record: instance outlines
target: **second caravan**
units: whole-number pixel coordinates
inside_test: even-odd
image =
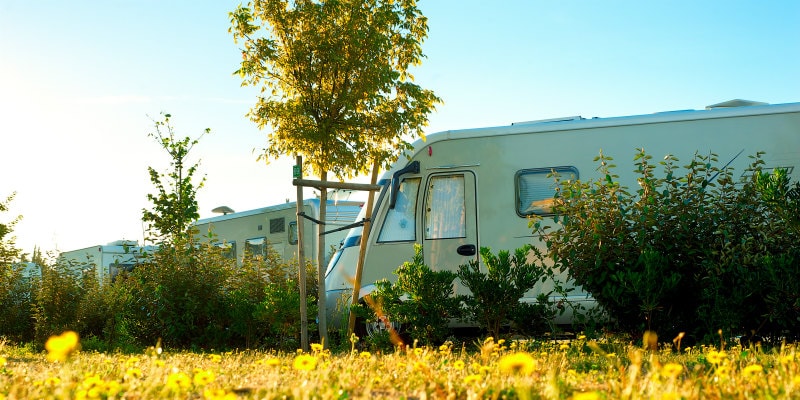
[[[199,238],[225,249],[227,258],[235,258],[240,264],[245,254],[256,255],[265,255],[267,243],[280,254],[284,260],[288,261],[297,257],[297,209],[296,202],[285,203],[241,212],[232,212],[222,215],[198,220],[195,225]],[[353,223],[364,202],[348,200],[339,201],[328,200],[326,210],[326,219],[324,227],[307,220],[304,224],[304,253],[308,260],[315,262],[317,255],[318,232],[321,228],[323,232],[335,230]],[[320,203],[319,199],[308,199],[303,201],[303,213],[318,220]],[[327,235],[325,241],[335,249],[346,235],[348,230],[341,230]]]
[[[699,110],[677,111],[625,117],[585,119],[574,117],[485,128],[442,132],[428,135],[426,141],[416,141],[408,159],[402,158],[383,177],[383,188],[378,197],[372,217],[372,227],[367,239],[360,298],[374,290],[374,283],[381,279],[395,280],[394,269],[414,256],[414,244],[422,244],[425,263],[433,269],[453,269],[472,260],[479,260],[479,248],[488,247],[495,252],[537,243],[526,220],[530,214],[547,215],[547,210],[536,206],[551,199],[553,194],[551,171],[582,180],[595,180],[597,164],[593,161],[600,151],[619,160],[620,183],[632,188],[636,181],[625,160],[631,160],[637,148],[642,148],[656,159],[670,154],[682,161],[689,161],[694,154],[717,154],[722,164],[728,163],[740,175],[750,163],[748,156],[764,151],[765,168],[786,168],[791,179],[797,180],[800,163],[800,103],[771,105],[742,101],[731,101]],[[350,301],[363,228],[353,228],[328,266],[325,282],[329,314],[342,309],[341,304]],[[577,290],[570,301],[594,303],[587,294]],[[537,293],[548,293],[549,287],[537,287],[523,301],[533,301]],[[330,314],[330,321],[342,320]]]

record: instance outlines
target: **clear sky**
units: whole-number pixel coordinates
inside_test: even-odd
[[[132,0],[83,1],[41,0],[0,0],[0,198],[17,191],[11,213],[0,215],[0,222],[24,215],[15,230],[18,246],[30,254],[35,244],[45,251],[67,251],[123,239],[142,240],[141,210],[149,205],[145,194],[155,192],[147,172],[148,165],[165,171],[170,159],[148,135],[161,112],[171,113],[178,136],[198,136],[206,127],[212,130],[192,151],[208,181],[197,196],[202,217],[213,216],[210,209],[225,204],[240,212],[296,199],[290,176],[293,159],[275,160],[268,165],[256,162],[257,152],[266,145],[266,135],[244,116],[255,102],[256,90],[242,87],[235,71],[241,55],[228,32],[230,12],[240,1]],[[420,7],[429,20],[429,35],[422,48],[427,57],[415,72],[418,84],[435,91],[445,102],[430,117],[429,133],[445,130],[509,124],[513,122],[566,116],[607,117],[702,107],[735,98],[777,103],[800,102],[800,0],[751,1],[531,0],[419,0]]]

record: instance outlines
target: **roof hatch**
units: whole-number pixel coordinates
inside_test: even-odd
[[[707,106],[706,105],[706,110],[721,108],[729,108],[749,106],[767,105],[769,103],[748,100],[738,99],[735,99]]]

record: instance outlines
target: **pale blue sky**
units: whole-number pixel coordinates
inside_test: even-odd
[[[160,112],[170,112],[179,135],[198,135],[206,126],[213,130],[193,151],[207,180],[198,197],[202,217],[212,216],[210,209],[223,204],[240,211],[294,200],[290,159],[259,165],[253,152],[265,146],[265,135],[244,117],[257,95],[253,88],[241,88],[239,78],[231,75],[241,57],[228,32],[228,15],[240,1],[120,1],[0,0],[0,198],[16,190],[14,212],[25,217],[15,230],[19,245],[29,253],[35,244],[47,250],[72,250],[125,238],[142,240],[141,209],[148,206],[145,195],[153,191],[146,167],[165,168],[169,159],[147,135]],[[428,133],[571,115],[606,117],[695,108],[736,98],[776,103],[800,102],[800,1],[520,1],[422,0],[418,4],[429,20],[430,33],[422,48],[428,57],[415,72],[418,84],[434,90],[445,101],[431,117]]]

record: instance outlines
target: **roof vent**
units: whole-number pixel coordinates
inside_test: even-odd
[[[735,99],[723,102],[707,106],[706,105],[706,110],[721,108],[729,108],[749,106],[767,105],[769,103],[762,102],[739,99]]]
[[[224,215],[231,214],[229,213],[234,213],[235,211],[229,207],[222,205],[224,206],[220,206],[213,209],[212,210],[213,213],[221,213]]]

